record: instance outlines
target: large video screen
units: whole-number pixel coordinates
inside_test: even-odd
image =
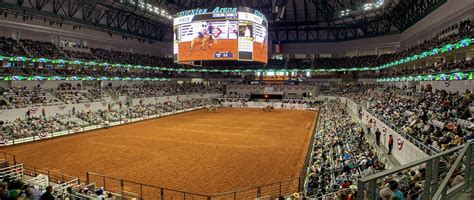
[[[193,61],[212,60],[229,60],[252,61],[267,63],[268,57],[268,22],[264,15],[257,11],[247,7],[229,8],[221,8],[217,7],[211,10],[205,9],[197,9],[180,12],[174,20],[173,26],[174,36],[174,57],[176,62],[185,63]]]

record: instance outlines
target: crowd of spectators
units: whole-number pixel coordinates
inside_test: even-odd
[[[53,133],[63,131],[76,131],[88,126],[99,125],[104,127],[112,122],[122,121],[124,119],[132,119],[173,112],[192,108],[201,107],[208,105],[213,104],[212,100],[203,98],[201,99],[193,99],[173,101],[168,101],[160,103],[151,103],[147,104],[141,103],[135,105],[123,106],[106,109],[101,109],[94,111],[90,110],[78,111],[72,111],[66,114],[58,114],[51,116],[42,115],[38,117],[30,116],[23,118],[18,118],[12,121],[0,121],[1,133],[3,133],[2,138],[16,139],[35,136],[40,138],[40,134],[49,133]]]
[[[390,86],[381,91],[377,101],[369,107],[369,110],[394,126],[399,128],[403,132],[417,139],[439,151],[443,151],[455,146],[462,144],[473,137],[474,124],[469,106],[472,104],[472,95],[469,90],[463,94],[456,92],[448,92],[444,90],[439,90],[433,91],[429,90],[425,91],[418,97],[396,95],[390,92]]]
[[[372,146],[366,141],[364,130],[353,121],[342,103],[336,101],[332,101],[321,106],[319,128],[315,135],[315,143],[312,158],[311,172],[309,176],[308,191],[309,195],[317,198],[328,197],[337,197],[337,199],[354,199],[357,194],[357,180],[385,169],[385,164],[381,162],[375,152]]]
[[[474,96],[468,89],[465,93],[457,92],[451,92],[444,90],[432,90],[431,86],[427,85],[421,89],[421,92],[417,92],[414,87],[405,87],[399,88],[395,86],[386,86],[377,84],[367,85],[358,85],[328,89],[322,90],[326,94],[335,94],[347,97],[357,103],[367,107],[368,111],[377,116],[401,134],[406,134],[429,147],[438,151],[443,151],[455,146],[462,144],[469,140],[474,139],[474,122],[471,109],[472,109]]]
[[[438,63],[425,66],[419,68],[407,67],[409,68],[391,69],[387,69],[380,71],[377,75],[371,74],[362,75],[361,77],[366,78],[375,78],[394,77],[411,76],[424,75],[442,73],[447,73],[465,71],[474,70],[474,61],[470,60],[471,61],[461,60],[456,62]]]
[[[59,100],[51,96],[49,91],[42,89],[41,86],[36,86],[36,87],[29,89],[25,87],[12,87],[7,89],[0,95],[4,97],[12,106],[8,106],[7,102],[4,102],[4,106],[0,108],[6,108],[4,109],[15,108],[20,108],[36,106],[42,106],[51,105],[59,103]]]
[[[42,198],[43,194],[38,189],[31,185],[27,184],[26,184],[20,180],[18,180],[14,178],[10,178],[9,176],[5,176],[1,182],[0,183],[0,199],[11,200],[41,200],[45,199],[46,200],[50,200],[50,198]],[[46,193],[45,197],[49,195],[47,194]]]
[[[221,91],[220,87],[216,85],[205,85],[198,83],[186,83],[178,84],[172,83],[152,84],[154,83],[128,86],[126,85],[122,85],[114,87],[110,86],[106,86],[105,88],[88,86],[83,86],[80,84],[75,85],[70,83],[60,83],[56,89],[43,89],[41,85],[38,85],[32,88],[22,87],[1,88],[0,97],[4,96],[4,99],[0,98],[0,110],[5,109],[55,105],[66,104],[86,103],[103,101],[105,97],[109,97],[111,93],[120,96],[127,96],[130,98],[141,98],[167,96],[211,93],[220,93]]]
[[[63,102],[67,104],[82,103],[94,102],[101,101],[103,97],[107,96],[105,92],[102,92],[101,88],[99,87],[92,87],[88,88],[84,87],[83,89],[80,84],[74,85],[70,83],[60,83],[55,91],[55,95]]]
[[[25,56],[29,55],[30,57],[39,58],[59,59],[64,58],[64,54],[53,44],[50,42],[46,42],[29,40],[25,40],[21,39],[20,42],[22,46],[25,50],[27,53],[27,55],[22,55]]]
[[[108,67],[98,66],[81,66],[83,67],[60,68],[56,68],[48,67],[44,68],[28,67],[0,67],[0,74],[6,76],[68,76],[80,76],[103,77],[126,77],[133,78],[137,77],[144,78],[169,78],[174,77],[178,74],[156,70],[150,70],[127,68]]]
[[[110,200],[119,198],[119,195],[106,191],[102,187],[98,188],[91,189],[87,187],[82,187],[79,185],[70,185],[63,190],[62,187],[49,185],[45,185],[41,183],[29,182],[27,178],[23,180],[18,177],[12,175],[8,176],[9,175],[4,176],[0,183],[0,199],[9,200],[46,200],[67,199],[71,200],[76,199],[87,199]]]
[[[185,83],[181,84],[146,84],[130,86],[123,85],[111,89],[121,96],[127,96],[133,98],[141,98],[161,96],[167,96],[187,94],[191,94],[211,92],[219,92],[219,89],[214,86],[206,86],[202,84],[198,83]]]
[[[16,40],[12,38],[10,38],[0,37],[0,55],[5,56],[23,56],[27,55],[25,49],[21,47],[19,42]]]
[[[88,61],[93,61],[100,62],[126,64],[148,66],[162,66],[171,67],[175,66],[172,58],[166,58],[162,57],[143,54],[134,53],[111,50],[107,50],[98,48],[91,48],[89,53],[84,52],[66,51],[67,56],[72,59],[78,59]]]

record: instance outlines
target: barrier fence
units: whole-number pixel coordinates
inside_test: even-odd
[[[400,173],[409,170],[414,171],[419,170],[423,170],[424,172],[418,183],[423,184],[422,190],[415,194],[423,197],[423,199],[434,199],[434,200],[451,198],[456,199],[455,195],[470,190],[470,192],[474,191],[474,145],[472,141],[462,145],[458,146],[433,156],[426,158],[404,165],[393,168],[358,180],[357,187],[357,200],[376,199],[378,193],[384,186],[388,180]],[[448,181],[457,175],[462,175],[463,181],[457,184],[453,184],[448,185]]]
[[[0,162],[2,165],[2,167],[7,167],[9,165],[16,165],[16,159],[15,155],[5,152],[0,152],[0,159],[3,159]]]
[[[238,190],[234,191],[210,195],[208,194],[201,194],[193,192],[189,192],[150,185],[106,176],[94,173],[88,172],[86,176],[86,184],[94,184],[98,187],[102,187],[107,191],[120,194],[125,199],[158,199],[163,200],[167,199],[200,200],[216,200],[249,199],[264,197],[268,197],[275,198],[281,196],[287,196],[302,190],[305,177],[298,177],[263,185]]]

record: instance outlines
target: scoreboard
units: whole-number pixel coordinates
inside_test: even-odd
[[[258,11],[247,7],[229,8],[223,8],[217,7],[211,10],[205,9],[196,9],[179,12],[173,23],[173,52],[175,62],[183,63],[192,61],[213,60],[229,60],[252,61],[267,63],[268,57],[268,22],[265,16]]]

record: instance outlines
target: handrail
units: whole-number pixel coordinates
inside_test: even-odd
[[[466,151],[464,150],[469,147],[474,141],[470,141],[463,145],[461,145],[435,155],[415,161],[405,165],[396,167],[392,169],[376,174],[371,175],[367,177],[359,179],[358,184],[357,182],[358,188],[357,199],[362,200],[367,198],[371,199],[375,198],[377,191],[377,180],[381,180],[391,175],[402,171],[411,168],[418,166],[424,166],[426,163],[427,174],[425,175],[423,195],[431,199],[434,193],[440,187],[438,187],[441,181],[437,181],[439,173],[439,164],[443,158],[450,155],[454,155],[458,156],[457,160],[461,160]],[[451,166],[450,172],[457,167],[455,166]],[[449,180],[450,174],[443,176]],[[446,192],[446,187],[441,191]],[[466,160],[469,161],[469,158]],[[469,175],[469,171],[467,174]],[[460,152],[458,151],[463,150]]]
[[[441,194],[446,191],[447,187],[446,189],[449,180],[458,166],[461,162],[462,158],[463,158],[467,151],[470,147],[471,143],[467,143],[461,151],[457,158],[446,175],[442,182],[435,193],[433,197],[434,200],[438,200],[442,195],[444,196],[445,194]],[[471,177],[467,177],[468,180]],[[469,167],[471,166],[467,166],[465,167]]]
[[[317,122],[316,120],[316,125],[313,131],[307,153],[305,163],[303,166],[304,167],[302,171],[303,174],[304,172],[304,177],[303,175],[301,176],[306,178],[305,179],[303,185],[303,190],[306,194],[306,187],[309,181],[309,179],[308,175],[310,171],[310,166],[313,162],[314,146],[316,142],[315,139],[316,134],[317,134],[321,124],[322,116],[324,109],[319,108],[318,117]]]
[[[103,177],[101,178],[106,178],[118,180],[122,182],[125,181],[131,183],[140,185],[150,187],[158,188],[168,190],[170,191],[184,193],[194,195],[204,196],[208,196],[208,195],[191,192],[187,192],[173,189],[165,188],[166,187],[157,186],[146,184],[140,183],[133,181],[126,180],[118,178],[106,176],[96,173],[91,172],[87,172],[87,179],[89,182],[89,175],[93,175]]]

